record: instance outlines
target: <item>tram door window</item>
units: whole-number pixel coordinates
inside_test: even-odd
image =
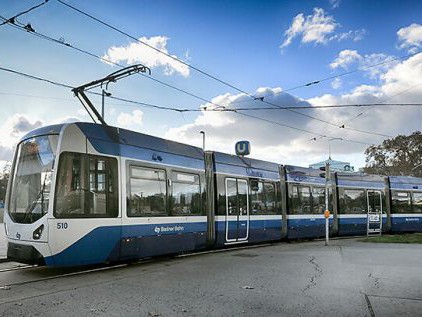
[[[392,213],[396,214],[399,213],[405,214],[407,213],[411,213],[412,211],[411,197],[410,192],[404,191],[392,191]]]
[[[130,194],[128,204],[128,217],[147,217],[168,216],[166,200],[167,194],[166,174],[165,170],[159,169],[131,166],[130,171]]]
[[[226,240],[230,242],[247,240],[249,232],[249,207],[248,184],[246,180],[240,179],[234,179],[228,178],[226,181]]]
[[[367,194],[368,196],[368,212],[371,213],[381,213],[382,211],[383,206],[382,205],[382,198],[381,191],[378,191],[368,190]]]
[[[113,158],[66,152],[61,155],[59,163],[58,176],[54,214],[55,218],[78,218],[101,217],[117,217],[118,213],[118,175],[117,160]]]

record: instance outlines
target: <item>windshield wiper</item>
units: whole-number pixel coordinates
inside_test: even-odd
[[[46,181],[48,173],[45,173],[45,175],[43,183],[41,189],[37,194],[35,199],[28,207],[25,211],[24,217],[23,218],[23,222],[25,222],[30,214],[32,217],[32,212],[33,212],[37,205],[39,200],[41,200],[40,206],[41,210],[41,217],[44,213],[44,193],[46,185]]]

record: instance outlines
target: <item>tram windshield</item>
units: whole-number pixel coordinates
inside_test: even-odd
[[[45,135],[26,140],[19,144],[17,151],[16,161],[14,166],[11,190],[8,209],[10,216],[14,222],[21,223],[33,223],[47,213],[52,176],[52,171],[58,139],[58,135]]]

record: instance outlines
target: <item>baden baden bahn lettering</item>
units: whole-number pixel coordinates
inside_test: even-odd
[[[174,226],[156,226],[154,230],[154,232],[158,234],[163,233],[179,232],[183,232],[185,227],[176,225]]]

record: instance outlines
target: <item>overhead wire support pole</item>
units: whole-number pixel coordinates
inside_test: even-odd
[[[330,216],[329,205],[329,193],[331,185],[330,172],[330,163],[331,162],[327,161],[325,167],[325,182],[326,180],[325,189],[325,207],[326,209],[324,213],[325,221],[325,246],[328,246],[329,240],[329,220]]]
[[[115,82],[120,79],[124,78],[136,73],[144,73],[148,72],[149,75],[151,75],[151,69],[141,64],[136,64],[119,70],[110,74],[103,78],[80,86],[72,89],[72,91],[75,95],[81,102],[84,107],[87,111],[91,118],[95,123],[99,122],[104,125],[108,125],[107,124],[104,119],[103,115],[100,114],[92,103],[86,95],[85,91],[101,86],[106,85],[106,88],[110,82]]]

